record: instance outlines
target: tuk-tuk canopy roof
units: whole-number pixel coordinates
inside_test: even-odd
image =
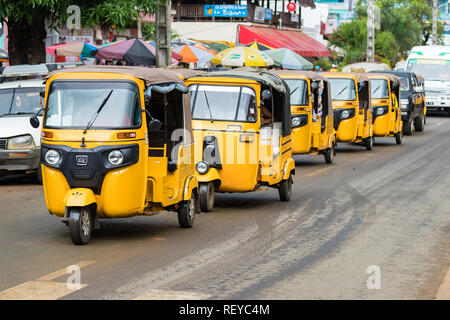
[[[219,71],[211,72],[198,76],[201,77],[230,77],[247,79],[251,80],[256,81],[265,85],[273,87],[276,90],[284,94],[286,94],[289,90],[285,85],[284,81],[276,75],[269,72],[265,69],[261,69],[252,67],[243,67],[225,71]]]
[[[382,73],[371,73],[367,75],[370,77],[368,78],[379,78],[381,77],[386,78],[392,83],[397,83],[398,87],[400,86],[400,82],[397,76],[393,75],[394,74]]]
[[[327,78],[338,78],[342,76],[349,76],[347,75],[353,76],[356,78],[357,82],[369,81],[370,80],[367,74],[365,73],[359,73],[343,72],[345,73],[339,72],[334,72],[330,73],[324,73]]]
[[[319,73],[310,71],[296,70],[271,70],[272,73],[279,75],[298,75],[306,77],[314,81],[320,80],[324,81],[328,81],[328,79],[324,76]]]
[[[146,85],[149,86],[162,84],[175,83],[179,84],[185,87],[184,81],[182,80],[174,70],[158,68],[152,68],[133,66],[125,66],[98,65],[94,66],[80,66],[72,68],[66,68],[55,70],[47,74],[44,79],[46,80],[56,74],[65,73],[79,73],[77,72],[94,73],[99,72],[125,74],[130,75],[145,81]]]

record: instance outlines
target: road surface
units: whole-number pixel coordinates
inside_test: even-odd
[[[218,195],[213,213],[197,215],[193,229],[179,229],[175,212],[156,216],[103,221],[87,246],[73,246],[66,226],[46,210],[42,189],[29,178],[9,178],[0,180],[0,299],[273,299],[434,299],[447,274],[450,262],[450,118],[443,116],[429,117],[424,132],[405,137],[402,145],[396,145],[393,138],[377,138],[372,153],[357,145],[340,144],[333,165],[326,165],[322,156],[295,156],[296,171],[291,202],[280,203],[277,191],[272,189],[253,193]],[[66,286],[77,273],[72,265],[80,266],[80,286]]]

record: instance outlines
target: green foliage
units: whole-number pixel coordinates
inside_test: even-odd
[[[413,46],[426,44],[431,37],[432,21],[432,8],[427,0],[378,0],[375,4],[380,8],[381,20],[381,30],[376,30],[375,35],[375,54],[379,60],[383,60],[388,61],[390,65],[394,65],[398,61],[400,57],[406,57],[407,53]],[[345,50],[346,54],[344,58],[344,63],[352,63],[365,60],[367,35],[367,0],[359,0],[356,6],[355,13],[355,19],[350,23],[341,25],[336,32],[331,35],[330,44],[340,47]],[[438,21],[438,38],[442,38],[443,25]]]
[[[328,70],[330,69],[332,64],[330,60],[327,58],[321,58],[319,59],[314,61],[313,66],[314,64],[314,69],[316,65],[318,65],[320,66],[322,70]]]
[[[155,23],[150,23],[145,22],[147,23],[142,23],[141,27],[142,37],[146,40],[155,40],[155,32],[156,28],[155,27]],[[173,29],[171,29],[171,39],[175,39],[180,37],[180,35]]]

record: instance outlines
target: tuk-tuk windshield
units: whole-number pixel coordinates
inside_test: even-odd
[[[305,80],[299,79],[284,79],[287,84],[288,84],[290,91],[290,101],[291,105],[308,105],[309,101],[308,100],[308,88],[307,83]]]
[[[371,89],[372,87],[371,98],[374,99],[385,99],[389,98],[389,90],[387,81],[383,79],[371,79]]]
[[[128,128],[141,126],[141,114],[139,106],[139,92],[137,86],[128,82],[96,81],[54,81],[51,85],[44,121],[44,127],[59,128],[85,128],[91,120],[95,121],[91,124],[91,128]],[[95,118],[95,114],[104,102],[103,107]]]
[[[42,104],[43,102],[40,96],[40,91],[43,89],[39,87],[32,87],[28,88],[22,88],[0,89],[0,116],[10,115],[33,114],[42,108]]]
[[[330,78],[330,83],[332,96],[332,100],[339,100],[343,101],[356,100],[356,92],[355,83],[353,79],[334,78]]]
[[[231,121],[256,122],[256,95],[254,90],[248,87],[242,86],[203,85],[196,84],[189,87],[191,95],[191,100],[192,118],[198,120]]]

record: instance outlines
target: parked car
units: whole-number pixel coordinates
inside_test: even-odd
[[[423,131],[425,123],[425,99],[424,88],[420,84],[415,74],[411,72],[387,71],[377,71],[377,73],[388,73],[396,75],[400,81],[400,102],[403,125],[403,133],[406,135],[411,135],[413,130],[413,125],[415,131]]]
[[[33,128],[30,123],[30,116],[36,115],[40,116],[42,109],[44,100],[40,93],[46,88],[39,74],[36,70],[40,68],[27,67],[21,73],[6,69],[14,67],[6,67],[3,71],[1,79],[4,81],[0,85],[0,176],[3,176],[14,173],[36,173],[40,181],[41,179],[40,162],[40,147],[41,127]],[[20,78],[38,77],[38,79],[28,79],[22,80],[10,81],[8,80]],[[21,69],[14,66],[16,70]],[[47,70],[42,69],[41,73]],[[14,77],[9,77],[12,73]]]

